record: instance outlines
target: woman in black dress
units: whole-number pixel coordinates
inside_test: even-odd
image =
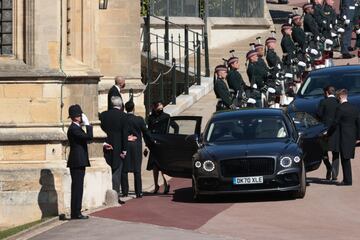
[[[169,125],[170,119],[170,115],[164,112],[163,111],[163,103],[159,101],[154,103],[151,115],[148,118],[148,129],[150,130],[151,134],[166,134]],[[159,190],[159,186],[158,182],[159,172],[160,172],[163,179],[164,185],[164,194],[168,193],[170,189],[170,185],[167,182],[165,175],[160,171],[158,166],[157,164],[156,157],[150,150],[150,155],[148,160],[147,169],[148,170],[152,170],[153,172],[154,183],[155,187],[154,191],[155,195]]]

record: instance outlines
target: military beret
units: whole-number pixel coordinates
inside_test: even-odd
[[[258,54],[255,50],[251,50],[246,54],[246,58],[249,59],[253,56]]]
[[[219,65],[215,67],[215,72],[222,71],[227,71],[227,67],[224,65]]]
[[[227,64],[229,65],[239,60],[238,57],[232,57],[227,60]]]

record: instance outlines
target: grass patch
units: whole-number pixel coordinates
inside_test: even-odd
[[[18,226],[8,229],[1,231],[0,232],[0,239],[4,239],[11,236],[16,234],[20,232],[30,228],[43,222],[44,222],[50,218],[43,218],[43,219],[32,222],[22,225]]]

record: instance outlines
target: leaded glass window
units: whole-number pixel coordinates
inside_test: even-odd
[[[13,20],[12,14],[13,16],[12,9],[12,0],[0,0],[0,55],[10,55],[13,53],[12,44],[12,18]]]

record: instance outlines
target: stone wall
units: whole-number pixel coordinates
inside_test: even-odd
[[[89,145],[91,167],[86,170],[83,210],[103,206],[106,190],[111,189],[111,170],[103,160],[102,145],[105,135],[99,127],[98,113],[107,107],[99,104],[111,86],[115,75],[123,75],[128,79],[127,86],[140,92],[143,88],[140,76],[140,2],[127,0],[110,0],[107,10],[98,10],[98,1],[88,0],[13,0],[13,46],[14,52],[12,56],[0,56],[0,229],[37,220],[44,216],[69,213],[71,180],[66,164],[67,155],[69,151],[66,135],[67,128],[70,123],[68,116],[68,107],[73,104],[80,104],[94,126],[94,139]],[[143,100],[141,96],[135,100],[141,110],[143,107]],[[98,83],[103,79],[106,84]]]

